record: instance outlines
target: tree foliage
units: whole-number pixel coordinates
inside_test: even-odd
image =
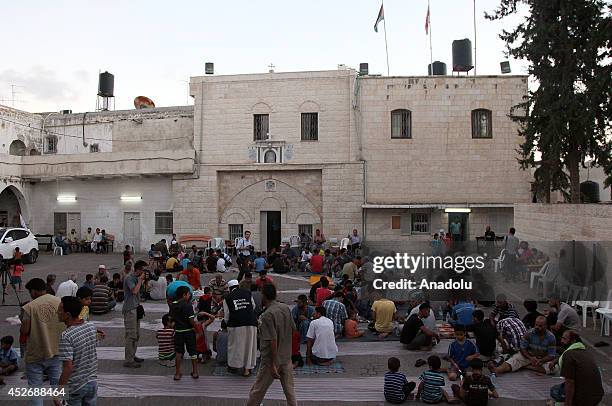
[[[528,15],[514,29],[501,31],[500,38],[506,43],[507,53],[517,59],[524,59],[529,63],[528,73],[535,84],[523,102],[513,107],[510,117],[520,124],[520,134],[525,138],[519,149],[519,163],[523,169],[534,168],[534,188],[549,199],[551,190],[559,190],[567,194],[573,204],[580,202],[580,166],[592,165],[602,167],[607,175],[606,186],[612,184],[612,140],[611,121],[612,115],[611,100],[612,78],[612,28],[611,3],[601,0],[501,0],[500,6],[491,14],[486,14],[487,19],[498,20],[518,13],[521,7],[528,8]]]

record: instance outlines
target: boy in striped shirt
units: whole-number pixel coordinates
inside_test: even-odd
[[[174,331],[175,324],[174,320],[170,314],[165,314],[162,318],[163,329],[157,330],[156,337],[158,341],[159,363],[164,366],[169,367],[174,367],[175,352],[174,347],[174,339],[175,329]]]
[[[448,397],[444,389],[442,389],[445,385],[445,381],[441,370],[440,372],[441,362],[439,356],[432,355],[427,360],[430,369],[422,373],[419,378],[421,381],[418,388],[417,399],[419,396],[424,403],[433,404],[438,403],[445,399],[448,401]]]
[[[416,386],[416,382],[408,382],[406,377],[403,373],[399,372],[400,362],[398,358],[392,357],[388,359],[388,365],[389,371],[385,373],[384,382],[384,394],[386,401],[395,404],[403,403],[409,396]]]

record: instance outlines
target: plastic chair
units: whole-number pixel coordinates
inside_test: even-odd
[[[501,268],[501,266],[504,260],[506,251],[505,249],[502,249],[499,256],[500,257],[494,258],[492,260],[494,264],[494,273],[497,273]]]
[[[289,237],[289,243],[291,248],[300,248],[301,246],[301,240],[299,236],[297,235],[293,235]]]
[[[340,242],[339,249],[347,249],[351,242],[351,240],[350,239],[345,237]]]
[[[52,242],[53,256],[58,255],[55,253],[59,252],[59,256],[63,256],[63,249],[62,247],[57,245],[54,238],[53,240],[52,238]]]
[[[600,315],[602,323],[601,328],[601,335],[603,336],[605,330],[605,335],[610,335],[610,323],[612,319],[612,289],[609,289],[607,296],[607,300],[599,303],[601,307],[597,308],[593,314],[594,321],[594,325],[596,325],[596,314]]]
[[[533,289],[534,283],[536,280],[544,278],[549,267],[549,262],[546,262],[542,267],[539,272],[532,272],[530,278],[530,289]]]

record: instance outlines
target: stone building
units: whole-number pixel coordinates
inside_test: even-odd
[[[0,110],[0,122],[11,114],[21,114],[21,126],[35,129],[20,138],[13,130],[2,132],[1,145],[19,139],[25,144],[25,156],[1,155],[0,175],[18,196],[27,222],[36,233],[50,233],[61,228],[103,227],[117,238],[118,244],[129,243],[142,249],[172,231],[180,235],[196,233],[233,239],[247,229],[253,232],[255,245],[265,250],[288,236],[320,228],[327,237],[341,238],[356,228],[366,241],[426,241],[438,229],[448,229],[450,221],[459,220],[466,240],[482,234],[486,225],[501,233],[513,224],[513,203],[530,202],[529,173],[519,170],[515,151],[520,141],[515,125],[507,116],[511,107],[519,102],[528,89],[526,76],[430,77],[396,77],[360,76],[352,69],[327,71],[191,77],[190,88],[194,106],[73,114],[36,115],[7,109]],[[41,149],[42,155],[33,157],[28,151]],[[6,200],[0,197],[0,214]]]

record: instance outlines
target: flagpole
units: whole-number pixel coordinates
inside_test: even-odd
[[[473,0],[473,16],[474,22],[473,20],[474,30],[474,76],[476,76],[477,72],[477,38],[476,17],[476,0]]]
[[[429,40],[430,50],[430,67],[431,73],[433,76],[433,61],[432,40],[432,31],[431,16],[430,5],[430,1],[428,0],[428,17],[427,15],[428,21]]]
[[[387,42],[386,21],[386,18],[387,17],[383,18],[384,30],[385,44],[386,54],[386,58],[387,66],[388,76],[390,76],[389,63],[388,45]],[[384,1],[382,1],[382,6],[384,11]]]

